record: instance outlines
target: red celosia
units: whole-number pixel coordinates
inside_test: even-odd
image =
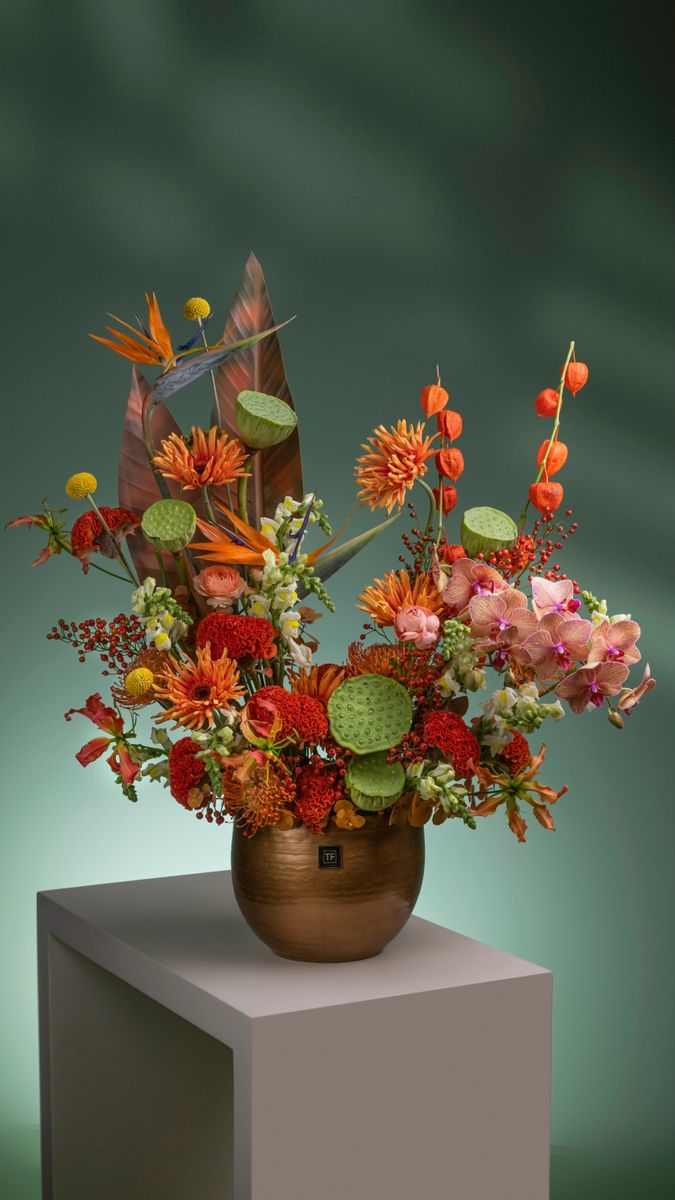
[[[127,535],[135,530],[140,523],[139,517],[133,511],[123,508],[112,508],[101,506],[100,511],[108,527],[106,530],[97,514],[94,510],[83,513],[75,522],[71,531],[71,544],[73,552],[81,561],[85,574],[89,568],[89,558],[92,552],[99,552],[112,559],[116,556],[116,547]]]
[[[426,712],[423,723],[423,739],[426,744],[439,750],[451,763],[458,777],[468,777],[473,774],[479,762],[480,750],[479,745],[474,735],[457,713],[444,710]]]
[[[328,722],[325,707],[318,699],[306,695],[290,693],[280,686],[266,686],[254,693],[256,701],[265,700],[269,701],[275,706],[282,723],[282,736],[292,738],[315,745],[323,739],[328,731]]]
[[[182,806],[189,809],[195,807],[188,802],[188,794],[194,789],[198,789],[205,774],[204,762],[196,757],[200,748],[190,737],[185,737],[176,742],[171,749],[168,759],[169,773],[169,785],[171,793]]]
[[[335,771],[319,762],[300,767],[296,775],[297,793],[295,807],[295,814],[311,832],[318,832],[324,819],[330,812],[339,794],[337,786],[337,775]]]
[[[501,757],[506,761],[510,776],[514,776],[520,771],[524,769],[530,761],[531,755],[529,744],[523,735],[518,731],[514,731],[511,740],[501,751]]]
[[[225,613],[214,613],[205,617],[198,626],[196,634],[196,645],[200,648],[210,644],[212,658],[217,661],[225,652],[231,659],[259,658],[268,659],[276,656],[275,631],[271,623],[263,618]]]

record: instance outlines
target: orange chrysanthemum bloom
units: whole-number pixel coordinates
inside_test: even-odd
[[[406,570],[387,573],[383,579],[376,579],[359,597],[359,608],[366,612],[378,626],[393,626],[396,614],[400,609],[410,606],[420,606],[426,608],[436,615],[440,615],[443,610],[442,596],[429,573],[423,572],[417,576],[412,584]]]
[[[209,645],[197,650],[197,662],[169,662],[154,684],[155,696],[169,704],[167,710],[154,719],[160,722],[170,720],[189,729],[213,728],[216,711],[231,708],[231,702],[244,694],[244,689],[239,683],[239,672],[236,663],[224,655],[216,661],[212,660]]]
[[[153,458],[153,462],[164,477],[175,479],[187,490],[213,486],[224,486],[249,473],[243,470],[247,455],[242,443],[214,425],[208,432],[193,426],[191,434],[185,438],[173,433],[161,442],[161,449]]]
[[[405,501],[405,496],[418,478],[426,474],[426,463],[433,453],[432,442],[437,435],[425,436],[423,421],[414,426],[401,419],[389,431],[381,424],[363,447],[366,453],[358,459],[355,471],[355,476],[359,489],[358,495],[360,500],[371,508],[384,507],[390,513],[395,506],[401,507]]]
[[[325,704],[332,693],[347,676],[346,668],[333,664],[323,664],[313,666],[289,677],[289,681],[292,691],[297,695],[307,696],[318,700]]]

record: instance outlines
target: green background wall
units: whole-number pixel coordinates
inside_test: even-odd
[[[673,547],[668,464],[669,199],[667,166],[665,5],[601,4],[447,4],[418,0],[192,2],[4,0],[1,45],[4,190],[3,519],[36,510],[43,494],[60,503],[64,478],[76,469],[95,470],[103,502],[114,502],[115,469],[127,380],[126,365],[85,338],[109,310],[127,316],[153,288],[175,326],[186,295],[203,294],[224,313],[250,248],[263,261],[278,318],[299,314],[282,340],[301,425],[307,483],[318,486],[336,520],[351,507],[353,454],[374,423],[417,414],[417,395],[438,361],[465,423],[461,507],[483,502],[518,511],[541,433],[531,400],[556,374],[570,336],[591,368],[590,385],[565,411],[565,439],[572,449],[563,482],[582,529],[569,547],[566,569],[643,624],[642,650],[658,677],[658,689],[620,735],[600,715],[568,719],[553,732],[546,779],[570,783],[553,835],[535,827],[523,848],[496,817],[478,828],[434,830],[419,913],[552,968],[555,973],[554,1197],[664,1195],[672,1088],[672,630],[667,629]],[[119,797],[104,767],[82,770],[72,757],[89,733],[60,715],[98,686],[97,676],[42,636],[55,618],[117,612],[126,602],[123,586],[59,560],[29,572],[40,537],[16,530],[3,537],[2,639],[3,721],[2,1142],[9,1197],[37,1196],[34,896],[37,889],[226,867],[229,834],[195,823],[160,790],[133,807]],[[336,656],[360,627],[352,598],[372,574],[391,566],[398,551],[395,534],[335,583],[340,615],[324,624],[324,656]],[[174,403],[179,420],[208,416],[207,385]]]

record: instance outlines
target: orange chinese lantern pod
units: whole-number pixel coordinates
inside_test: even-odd
[[[457,501],[457,491],[455,487],[446,483],[443,487],[442,501],[443,515],[447,515],[455,508]],[[440,501],[440,487],[434,487],[433,492],[437,507]]]
[[[453,545],[446,545],[440,549],[439,554],[441,559],[445,562],[451,564],[462,558],[467,558],[466,552],[461,544],[455,544]]]
[[[529,493],[530,503],[543,514],[548,515],[554,513],[562,503],[564,492],[562,485],[556,482],[541,482],[530,484]]]
[[[438,431],[443,437],[453,441],[461,435],[463,427],[463,422],[460,414],[450,409],[446,409],[438,413],[437,418],[437,423]]]
[[[464,471],[464,459],[461,451],[455,448],[439,450],[435,455],[435,461],[437,470],[439,475],[451,479],[454,483]]]
[[[568,455],[568,449],[565,443],[556,440],[551,446],[547,456],[546,455],[547,449],[550,441],[546,440],[540,445],[537,455],[537,466],[541,467],[543,461],[546,456],[545,474],[550,477],[554,475],[560,471],[566,462]]]
[[[447,404],[449,397],[449,393],[439,384],[433,384],[424,388],[420,395],[420,402],[426,416],[429,417],[440,412]]]
[[[578,361],[573,361],[568,364],[565,376],[565,384],[569,391],[574,395],[585,386],[589,375],[589,370],[586,363]]]
[[[535,409],[539,417],[552,417],[556,414],[558,403],[558,394],[556,390],[552,388],[547,388],[538,394],[535,401]]]

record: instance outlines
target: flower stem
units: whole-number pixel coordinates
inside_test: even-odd
[[[437,510],[436,501],[432,490],[422,479],[418,477],[417,482],[427,493],[429,500],[429,509],[424,533],[427,535],[433,530],[434,520]]]
[[[201,490],[203,500],[206,512],[211,522],[215,525],[217,524],[216,518],[212,507],[207,486],[203,486]]]
[[[212,369],[209,373],[211,380],[214,398],[215,408],[216,414],[219,414],[219,407],[218,394],[215,375]],[[209,349],[208,342],[201,316],[197,318],[203,344],[207,351]]]
[[[573,339],[569,345],[565,362],[561,370],[556,410],[552,432],[544,455],[535,480],[535,484],[539,482],[546,468],[547,461],[551,450],[556,440],[558,431],[560,427],[560,418],[562,407],[566,372],[575,348],[575,343]],[[530,501],[528,494],[528,498],[518,520],[518,524],[522,533]]]
[[[239,477],[237,492],[237,504],[239,517],[248,524],[248,514],[247,493],[249,474]],[[248,471],[252,464],[252,456],[245,461],[244,470]]]
[[[138,588],[139,582],[132,571],[121,549],[94,499],[91,494],[88,497],[90,503],[105,530],[110,538],[112,547],[114,554],[126,572],[131,582]]]

